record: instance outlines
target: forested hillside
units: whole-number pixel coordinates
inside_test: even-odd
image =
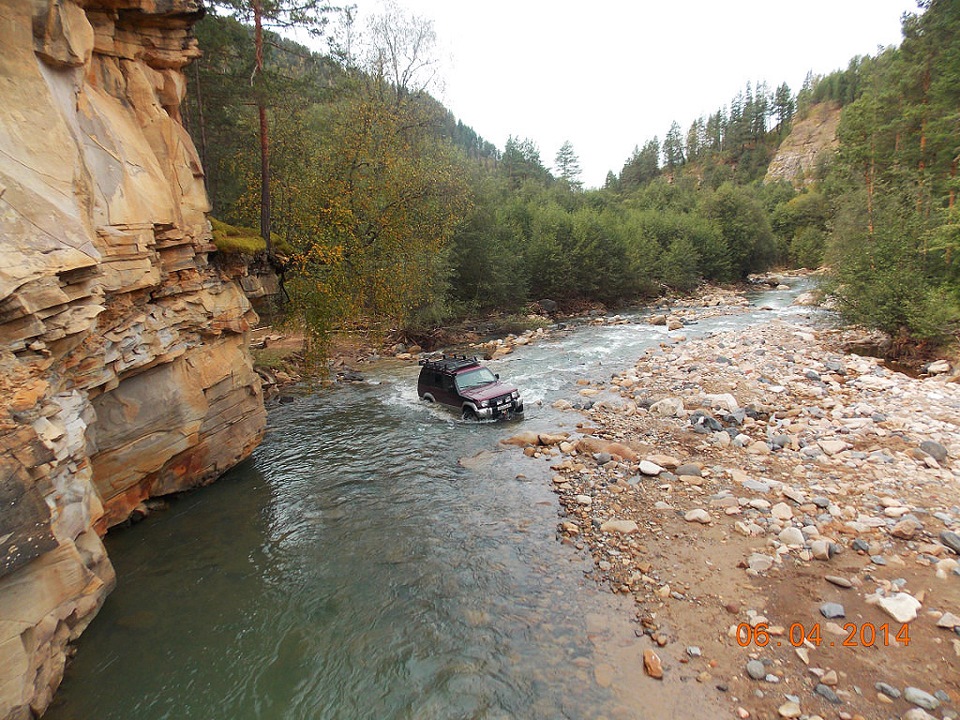
[[[641,139],[619,172],[610,172],[602,189],[583,189],[575,149],[566,143],[550,166],[531,139],[511,137],[501,151],[454,117],[430,96],[432,28],[425,21],[400,15],[375,21],[361,62],[346,52],[323,56],[268,33],[260,79],[253,83],[255,57],[250,29],[229,17],[208,16],[196,28],[205,55],[193,68],[186,121],[203,157],[216,218],[238,226],[261,227],[261,160],[257,134],[257,105],[265,104],[270,126],[270,188],[273,244],[285,269],[288,307],[320,336],[339,327],[356,324],[379,329],[416,329],[487,311],[517,311],[530,301],[626,303],[672,290],[690,291],[703,281],[730,282],[776,266],[819,267],[825,260],[835,270],[830,288],[849,319],[896,334],[904,341],[948,338],[957,317],[958,283],[954,251],[959,235],[955,206],[957,158],[960,153],[960,1],[932,0],[904,21],[904,43],[872,57],[854,57],[847,68],[823,77],[810,75],[796,95],[787,85],[748,84],[723,107],[684,126],[675,121],[662,138]],[[768,164],[794,123],[824,102],[842,106],[839,153],[794,182],[763,183]]]

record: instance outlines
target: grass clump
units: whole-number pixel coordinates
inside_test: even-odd
[[[257,230],[249,228],[233,226],[210,217],[213,233],[213,241],[219,251],[227,253],[254,255],[266,249],[266,243]]]

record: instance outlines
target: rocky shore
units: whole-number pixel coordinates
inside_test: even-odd
[[[739,331],[689,342],[681,336],[650,350],[626,372],[584,383],[554,407],[583,413],[575,432],[521,433],[507,441],[550,464],[559,504],[558,538],[593,556],[595,577],[612,591],[634,599],[637,635],[648,645],[637,678],[656,693],[658,682],[686,683],[691,700],[723,701],[738,718],[956,718],[960,709],[960,390],[948,362],[930,366],[934,374],[913,378],[887,368],[882,361],[845,352],[838,333],[825,327],[774,320]],[[672,306],[654,322],[684,321],[709,313],[737,311],[737,303],[701,299]]]

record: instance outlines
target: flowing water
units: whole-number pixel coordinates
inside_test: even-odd
[[[550,409],[556,398],[576,399],[576,379],[604,380],[674,333],[642,323],[583,327],[558,332],[489,366],[522,391],[528,416],[521,424],[464,423],[451,411],[417,402],[415,365],[370,375],[365,382],[304,396],[270,411],[268,437],[252,456],[211,487],[173,499],[169,510],[105,538],[120,581],[85,635],[48,717],[54,720],[253,719],[540,718],[637,717],[636,698],[594,675],[608,657],[609,638],[632,637],[631,608],[584,577],[593,567],[587,553],[556,541],[557,502],[549,487],[549,464],[498,445],[499,440],[522,430],[570,429],[582,416]],[[788,306],[796,290],[763,293],[754,300],[770,308],[706,320],[682,330],[688,338],[806,311]]]

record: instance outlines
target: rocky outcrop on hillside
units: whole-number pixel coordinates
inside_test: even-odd
[[[246,338],[254,313],[234,277],[210,262],[208,203],[196,150],[179,120],[185,67],[199,52],[189,30],[203,12],[198,0],[0,0],[0,276],[0,718],[28,718],[43,713],[62,677],[67,646],[89,624],[115,579],[99,536],[110,526],[123,521],[143,499],[206,483],[249,454],[262,437],[265,421],[260,385],[249,361]]]
[[[835,151],[838,145],[837,133],[841,112],[840,106],[830,103],[822,103],[811,107],[805,117],[794,121],[791,132],[781,145],[768,169],[764,182],[774,182],[784,180],[798,186],[810,183],[815,179],[815,170],[820,162]]]

